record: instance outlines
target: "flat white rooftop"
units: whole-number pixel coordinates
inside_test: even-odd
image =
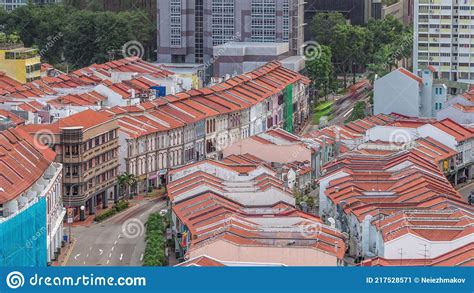
[[[213,47],[214,55],[221,56],[236,56],[263,55],[278,56],[289,52],[289,43],[277,43],[255,42],[230,42],[228,43]]]

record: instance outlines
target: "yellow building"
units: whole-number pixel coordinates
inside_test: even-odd
[[[22,83],[29,82],[40,78],[40,68],[41,70],[40,56],[37,49],[23,47],[21,44],[0,44],[0,71],[4,71],[6,75]]]

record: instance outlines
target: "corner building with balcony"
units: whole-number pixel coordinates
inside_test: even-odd
[[[84,220],[87,215],[95,215],[98,208],[107,208],[109,201],[118,202],[117,179],[119,163],[118,156],[119,145],[118,140],[118,122],[105,114],[91,110],[87,110],[57,121],[52,124],[28,125],[23,128],[39,140],[53,149],[57,154],[55,160],[63,164],[63,198],[64,206],[73,208],[75,219]]]

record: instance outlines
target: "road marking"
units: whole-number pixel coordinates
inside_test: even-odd
[[[122,238],[121,237],[121,234],[118,234],[117,240],[118,239]]]
[[[99,255],[102,255],[103,254],[103,250],[101,249],[99,249]]]
[[[110,260],[107,260],[107,264],[111,263],[110,262]]]
[[[353,112],[354,108],[351,109],[343,115],[343,117],[347,117],[349,114]]]
[[[78,253],[80,254],[76,254],[74,257],[75,260],[79,259],[77,258],[82,254]]]
[[[122,261],[123,257],[123,253],[121,253],[119,260]]]
[[[109,255],[109,258],[111,258],[112,254],[111,252]]]
[[[86,257],[87,259],[89,256],[89,254],[87,254]]]
[[[118,241],[116,240],[114,243],[114,245],[116,245]]]
[[[92,249],[92,245],[89,250],[91,251]]]
[[[67,252],[64,260],[61,266],[63,266],[67,265],[67,261],[68,262],[74,248],[76,243],[76,239],[74,238],[70,238],[72,239],[72,243],[71,243]]]
[[[140,262],[144,261],[143,260],[144,254],[142,253],[140,257]]]
[[[83,263],[85,266],[86,262],[86,261],[84,261]]]
[[[112,252],[114,249],[114,245],[111,249]]]

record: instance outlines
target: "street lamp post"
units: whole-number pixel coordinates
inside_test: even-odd
[[[83,205],[80,206],[80,212],[81,210],[80,215],[81,213],[80,217],[83,218],[80,220],[83,220],[85,216],[85,206]]]
[[[72,242],[72,226],[74,219],[72,207],[69,207],[68,210],[68,215],[69,233],[69,244],[73,243]],[[80,208],[81,212],[83,212],[85,208],[86,207],[82,206]]]
[[[68,209],[68,216],[69,232],[69,237],[68,241],[70,245],[72,242],[72,230],[71,226],[72,228],[73,217],[71,217],[72,208],[70,206]]]

